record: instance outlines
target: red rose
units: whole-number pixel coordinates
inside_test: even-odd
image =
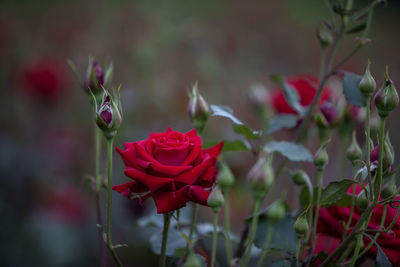
[[[298,93],[300,98],[300,103],[304,108],[310,105],[314,98],[316,93],[316,89],[318,86],[318,79],[313,76],[303,75],[305,76],[299,76],[291,77],[287,79],[287,83],[293,87]],[[273,107],[277,113],[294,114],[298,114],[295,110],[290,107],[285,98],[282,88],[278,88],[273,90],[271,98]],[[319,104],[321,104],[331,99],[331,91],[329,88],[325,87],[322,92],[320,97]]]
[[[209,149],[203,149],[201,139],[194,129],[184,134],[174,131],[169,127],[166,132],[150,134],[149,138],[141,141],[124,144],[125,151],[117,148],[126,166],[125,174],[134,181],[114,186],[113,189],[127,197],[139,196],[143,201],[151,196],[154,200],[157,207],[157,213],[164,213],[176,210],[184,206],[190,201],[204,205],[207,205],[207,200],[210,193],[209,190],[215,182],[216,172],[215,166],[223,145],[223,142]]]
[[[347,223],[350,213],[350,207],[333,207],[322,208],[320,209],[317,229],[318,234],[315,254],[321,251],[332,252],[339,244],[339,238],[341,238],[344,230],[344,224]],[[391,229],[394,233],[381,233],[377,241],[377,242],[394,265],[400,266],[400,220],[398,220]],[[373,211],[371,218],[368,225],[368,229],[378,229],[383,213],[384,205],[378,205]],[[397,210],[388,205],[384,227],[389,226],[396,214]],[[359,208],[355,206],[351,227],[355,226],[361,216],[361,212]],[[376,256],[377,252],[377,248],[374,244],[368,251],[368,255]],[[364,243],[366,247],[370,243],[370,239],[368,237],[364,237]],[[360,192],[361,188],[357,185],[356,193]],[[349,188],[348,193],[352,194],[352,187]],[[330,242],[326,242],[329,238]]]

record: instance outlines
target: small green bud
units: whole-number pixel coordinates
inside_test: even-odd
[[[399,102],[399,97],[393,82],[389,77],[388,73],[388,69],[385,75],[385,79],[384,84],[380,90],[376,93],[374,101],[378,111],[379,116],[382,118],[386,118],[392,110],[398,106]]]
[[[292,173],[292,179],[295,184],[301,186],[306,184],[309,179],[308,175],[305,171],[301,170],[296,170],[296,171]]]
[[[316,153],[314,157],[314,164],[317,168],[317,169],[321,170],[325,167],[328,162],[328,155],[326,149],[326,145],[323,145]]]
[[[368,99],[369,99],[376,88],[376,83],[373,77],[370,72],[370,61],[368,60],[367,68],[366,69],[365,73],[360,82],[359,87],[361,92],[367,100]]]
[[[320,22],[316,30],[316,35],[319,41],[322,48],[324,49],[330,45],[333,41],[333,37],[332,32],[330,28],[326,22]]]
[[[329,125],[327,121],[321,112],[317,113],[314,117],[314,122],[318,128],[322,128],[324,129],[328,127]]]
[[[309,230],[309,225],[307,219],[305,215],[307,213],[303,213],[305,214],[300,215],[296,220],[294,224],[294,229],[299,239],[303,237]]]
[[[201,95],[199,94],[198,89],[198,83],[196,82],[193,87],[191,93],[189,92],[188,114],[191,121],[194,127],[200,132],[204,129],[206,123],[211,113],[210,109],[207,103]]]
[[[284,205],[283,201],[279,200],[275,202],[274,202],[266,212],[267,219],[268,219],[270,223],[275,224],[284,218],[286,213],[285,205]]]
[[[215,186],[212,190],[208,198],[207,202],[208,206],[212,208],[215,211],[213,212],[218,212],[222,207],[224,204],[224,198],[220,189],[218,186]]]
[[[381,194],[382,198],[388,198],[392,196],[396,193],[397,189],[396,184],[392,181],[389,183],[382,189]]]
[[[185,263],[184,262],[183,267],[200,267],[202,266],[201,262],[197,256],[196,257],[195,253],[191,252],[188,256]]]
[[[362,151],[359,145],[358,144],[356,137],[356,133],[357,132],[353,131],[352,138],[352,142],[347,151],[346,156],[347,154],[347,159],[352,162],[353,165],[355,165],[355,162],[362,159]]]
[[[248,173],[248,179],[250,183],[251,190],[255,199],[263,199],[267,193],[270,189],[274,181],[274,172],[272,166],[272,156],[267,160],[264,156],[260,156],[257,162]]]
[[[96,106],[96,123],[103,133],[105,137],[109,139],[113,137],[116,133],[119,128],[122,121],[121,108],[119,102],[117,103],[111,95],[104,89],[102,100],[99,108],[97,105],[97,103],[95,100]],[[94,95],[91,96],[95,99]]]
[[[223,192],[224,192],[230,189],[230,187],[234,184],[235,178],[234,180],[234,176],[231,170],[227,164],[221,162],[220,164],[220,168],[217,181],[218,186],[220,187]]]
[[[369,203],[368,199],[366,197],[365,190],[362,190],[357,196],[356,201],[357,205],[361,210],[362,211],[363,211],[368,207]]]

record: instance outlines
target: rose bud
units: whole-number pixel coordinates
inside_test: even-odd
[[[334,104],[330,102],[326,102],[321,105],[320,110],[326,120],[326,122],[330,125],[331,125],[338,121],[339,115],[337,109]]]
[[[352,162],[353,165],[355,165],[355,162],[362,159],[362,151],[357,141],[356,137],[356,133],[357,132],[353,131],[352,138],[352,142],[347,151],[346,155],[348,160]]]
[[[305,215],[307,213],[303,213],[305,214],[300,215],[296,220],[294,224],[294,229],[298,238],[300,239],[301,238],[309,231],[309,225],[307,219]]]
[[[102,130],[104,135],[107,139],[111,139],[116,133],[122,121],[121,110],[119,102],[117,104],[112,97],[108,92],[104,91],[102,101],[100,107],[96,112],[96,123],[101,130]]]
[[[260,199],[260,200],[264,198],[271,187],[274,181],[274,172],[272,168],[272,160],[271,156],[268,160],[263,156],[261,156],[256,163],[248,173],[248,179],[250,183],[251,190],[255,199]]]
[[[183,267],[200,267],[202,266],[201,262],[198,257],[197,257],[193,251],[191,251],[187,258],[186,262],[183,265]]]
[[[207,103],[201,95],[199,94],[198,89],[198,83],[196,82],[193,87],[191,94],[189,91],[189,100],[190,98],[188,105],[188,114],[191,121],[196,130],[201,133],[204,128],[209,116],[210,116],[211,112],[209,107]]]
[[[218,185],[221,189],[224,192],[228,191],[235,181],[234,176],[231,170],[227,164],[221,162],[220,165],[220,169],[219,171],[217,183]]]
[[[306,184],[309,179],[308,175],[305,171],[301,170],[298,170],[293,173],[292,174],[292,179],[295,184],[301,186]]]
[[[270,101],[270,95],[268,91],[263,85],[259,84],[253,84],[249,89],[247,96],[249,102],[252,107],[256,112],[260,112],[264,109],[268,108],[268,104]]]
[[[362,190],[357,196],[356,201],[358,207],[359,205],[360,210],[363,211],[368,207],[369,203],[368,199],[366,197],[365,190]]]
[[[366,69],[365,73],[360,82],[359,87],[361,92],[367,100],[368,99],[369,99],[376,88],[376,83],[373,77],[370,72],[370,61],[368,60],[367,68]]]
[[[333,39],[332,33],[330,28],[326,22],[322,21],[318,26],[316,30],[316,35],[319,41],[322,48],[324,49],[330,45],[332,43]]]
[[[219,211],[222,207],[224,204],[224,198],[220,189],[218,186],[215,186],[212,190],[207,200],[207,202],[208,206],[212,208],[214,211],[215,212],[219,212]]]
[[[317,113],[314,117],[314,122],[319,129],[325,129],[329,127],[327,126],[329,126],[327,121],[323,114],[321,112]]]
[[[396,184],[392,181],[390,182],[382,189],[381,194],[382,198],[388,198],[392,196],[396,193],[397,189]]]
[[[383,166],[383,172],[387,174],[390,172],[394,161],[394,150],[389,138],[388,133],[387,133],[385,137],[384,144]],[[370,155],[370,161],[376,164],[378,163],[379,159],[379,144],[377,144],[372,151]]]
[[[328,162],[328,155],[326,149],[326,145],[323,145],[316,153],[314,157],[314,164],[317,168],[318,170],[322,170],[326,165]]]
[[[395,87],[392,80],[391,80],[388,75],[388,71],[387,69],[385,76],[385,80],[384,84],[380,90],[376,93],[375,98],[375,104],[377,108],[379,116],[382,118],[386,118],[392,110],[398,106],[399,102],[399,97],[398,95]]]
[[[266,216],[270,223],[275,224],[281,220],[285,217],[286,211],[285,206],[282,200],[277,200],[279,201],[274,202],[269,208],[266,213]]]
[[[105,73],[104,72],[100,65],[91,57],[90,56],[88,66],[85,78],[84,79],[84,83],[83,85],[84,89],[88,91],[91,90],[94,95],[96,96],[100,95],[103,91],[102,87],[106,88],[109,88],[111,84],[113,71],[113,66],[111,63],[107,68],[107,69]]]

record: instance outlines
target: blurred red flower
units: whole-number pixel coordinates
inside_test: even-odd
[[[130,198],[139,196],[142,201],[152,196],[156,204],[158,213],[164,213],[176,210],[186,205],[189,200],[203,205],[207,205],[207,200],[210,193],[209,190],[215,182],[216,172],[215,168],[218,157],[222,149],[223,143],[217,145],[208,149],[202,149],[202,141],[194,129],[184,134],[168,128],[166,132],[150,134],[149,138],[141,141],[124,144],[125,150],[117,148],[126,166],[125,174],[135,181],[113,186],[114,190]]]
[[[316,254],[322,251],[331,252],[339,245],[344,229],[344,224],[347,223],[350,213],[350,207],[330,206],[332,207],[322,208],[320,210],[317,228],[318,233],[315,252]],[[400,220],[397,220],[391,230],[394,233],[381,233],[377,241],[380,246],[392,263],[397,266],[400,266]],[[373,211],[371,218],[368,225],[368,229],[379,229],[381,219],[383,215],[384,205],[378,205]],[[385,228],[389,226],[395,217],[397,210],[388,205],[387,208],[386,217],[384,225]],[[359,208],[355,207],[352,221],[350,227],[354,227],[362,215]],[[377,253],[377,247],[374,245],[369,249],[368,254],[375,257]],[[364,245],[366,246],[370,243],[370,239],[368,237],[364,237]],[[362,190],[358,185],[355,190],[357,194]],[[352,187],[350,187],[347,192],[351,194],[352,192]],[[395,199],[400,200],[400,197]]]
[[[298,93],[300,98],[300,103],[304,108],[310,105],[314,98],[316,93],[316,90],[319,84],[317,78],[313,76],[307,75],[301,75],[287,78],[287,83],[293,87]],[[273,107],[277,113],[292,114],[298,114],[293,108],[289,106],[284,96],[283,89],[281,88],[277,88],[273,90],[271,97]],[[319,104],[321,104],[331,99],[332,92],[328,87],[324,87],[320,97]]]
[[[76,224],[80,224],[84,223],[87,219],[88,211],[87,201],[82,193],[78,189],[71,185],[65,184],[61,184],[51,189],[47,192],[41,196],[42,202],[42,206],[47,214],[56,219],[66,223]]]
[[[56,60],[52,59],[41,59],[33,62],[29,63],[23,68],[22,73],[22,85],[28,94],[33,97],[50,102],[57,100],[63,95],[67,86],[68,80],[68,76],[65,64],[63,64]]]

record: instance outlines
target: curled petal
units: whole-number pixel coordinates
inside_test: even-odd
[[[207,201],[210,194],[210,192],[203,189],[201,186],[197,186],[193,185],[194,186],[187,186],[186,189],[186,194],[188,199],[193,202],[203,205],[208,206]]]
[[[213,157],[217,158],[221,152],[224,144],[224,142],[220,142],[220,143],[210,148],[202,150],[204,151],[204,153],[208,154],[212,157]]]
[[[173,192],[157,192],[152,194],[152,196],[155,202],[157,209],[157,213],[165,213],[176,210],[185,206],[188,200],[186,193],[187,189],[185,187]]]
[[[152,193],[156,192],[160,188],[172,183],[174,179],[154,176],[148,174],[140,171],[134,168],[128,168],[125,170],[125,174],[132,179],[141,183],[148,187]]]

